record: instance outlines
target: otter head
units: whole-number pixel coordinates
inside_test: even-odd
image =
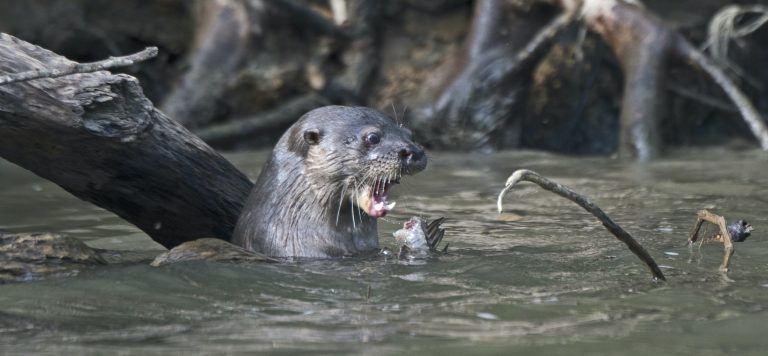
[[[303,157],[304,165],[304,173],[314,193],[334,199],[339,211],[343,202],[351,202],[370,216],[376,218],[385,216],[396,204],[388,200],[388,193],[393,185],[399,183],[403,176],[418,173],[427,166],[427,157],[422,147],[413,141],[412,132],[379,111],[362,107],[329,106],[313,110],[302,117],[289,131],[287,135],[289,150]]]

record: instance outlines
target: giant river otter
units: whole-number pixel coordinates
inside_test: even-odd
[[[378,245],[376,218],[384,216],[395,204],[387,199],[389,189],[405,175],[415,174],[426,167],[427,159],[422,147],[412,141],[412,133],[381,112],[369,108],[330,106],[313,110],[303,116],[282,136],[260,174],[239,218],[231,241],[249,250],[280,257],[311,257],[315,258],[338,257],[376,249]]]

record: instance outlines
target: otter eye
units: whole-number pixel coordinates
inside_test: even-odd
[[[381,139],[379,134],[377,133],[368,133],[365,137],[365,141],[366,143],[371,145],[375,145],[379,143]]]

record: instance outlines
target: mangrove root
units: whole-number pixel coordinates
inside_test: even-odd
[[[432,103],[415,111],[414,126],[428,137],[437,137],[440,141],[428,142],[434,146],[488,151],[506,147],[519,146],[522,117],[518,116],[526,97],[533,70],[555,40],[578,16],[578,9],[570,10],[550,21],[547,13],[543,11],[534,16],[514,8],[513,4],[499,0],[485,0],[475,2],[475,12],[470,32],[466,41],[467,53],[457,69],[457,75],[448,83]],[[502,30],[506,22],[513,27],[506,31]]]
[[[198,17],[195,21],[198,25],[194,41],[195,45],[189,59],[189,69],[171,93],[166,97],[162,106],[163,111],[189,128],[203,125],[214,119],[217,113],[217,105],[225,93],[227,87],[244,60],[248,43],[250,26],[248,12],[244,2],[236,0],[199,1]],[[252,21],[260,21],[265,14],[261,1],[253,1]],[[254,36],[253,42],[258,42],[258,36]]]
[[[643,161],[657,156],[660,150],[658,120],[661,103],[666,63],[670,57],[678,58],[703,71],[721,87],[739,110],[763,150],[768,150],[768,129],[760,115],[748,98],[722,69],[670,26],[653,14],[641,7],[637,1],[621,0],[559,0],[561,6],[567,10],[580,6],[583,21],[588,28],[600,35],[613,51],[620,63],[625,76],[621,115],[620,145],[619,154],[634,156]]]
[[[500,214],[503,210],[503,198],[515,185],[521,181],[528,181],[537,184],[542,188],[574,202],[597,218],[609,232],[622,242],[642,261],[646,264],[654,278],[661,280],[666,280],[662,272],[655,261],[645,249],[627,232],[617,224],[610,219],[600,208],[585,197],[567,187],[552,181],[530,170],[521,169],[514,172],[507,180],[505,187],[500,193],[498,197],[497,206]]]

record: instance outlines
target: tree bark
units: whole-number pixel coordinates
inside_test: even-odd
[[[625,77],[622,105],[619,154],[626,156],[633,156],[641,160],[648,160],[659,155],[661,144],[658,119],[660,114],[666,61],[672,54],[705,71],[726,93],[736,105],[763,149],[768,151],[768,129],[760,115],[746,96],[723,72],[677,32],[659,18],[646,10],[633,1],[625,0],[559,0],[562,7],[569,10],[577,6],[582,6],[582,17],[586,26],[601,36],[611,48],[621,64]]]
[[[114,75],[105,71],[54,78],[46,78],[0,86],[0,156],[55,183],[76,196],[113,212],[143,230],[153,239],[166,247],[172,247],[183,242],[203,237],[215,237],[228,240],[252,185],[246,176],[197,137],[156,109],[144,95],[136,79],[126,75]],[[54,53],[5,34],[0,34],[0,72],[11,73],[67,66],[74,63]]]
[[[490,151],[504,147],[520,146],[520,119],[521,106],[525,101],[534,67],[550,47],[554,40],[575,18],[576,11],[568,12],[551,20],[547,10],[528,13],[519,11],[514,5],[501,0],[478,0],[475,4],[475,15],[465,44],[467,52],[451,82],[442,90],[433,102],[415,111],[413,121],[416,131],[434,140],[427,142],[430,146]]]
[[[586,0],[582,6],[585,25],[600,35],[613,51],[621,65],[625,76],[621,114],[619,140],[619,154],[643,160],[655,158],[660,154],[661,142],[659,130],[660,102],[662,86],[665,70],[665,63],[670,49],[671,31],[656,17],[651,15],[638,6],[618,0],[595,1]]]

